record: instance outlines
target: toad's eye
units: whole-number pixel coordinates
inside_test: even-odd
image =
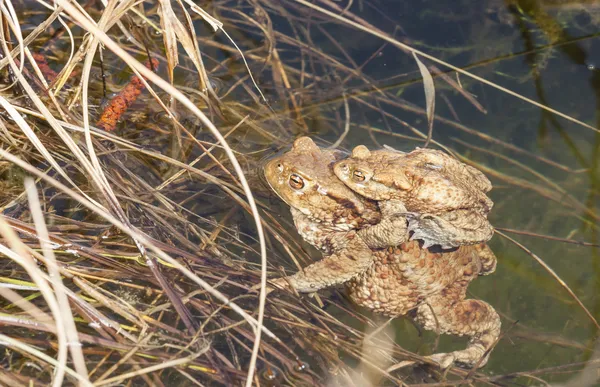
[[[279,163],[277,165],[277,169],[279,173],[282,173],[284,169],[283,164]]]
[[[289,180],[289,184],[291,188],[295,190],[299,190],[303,188],[305,184],[304,179],[300,176],[296,174],[291,174]]]
[[[364,182],[366,178],[365,174],[363,171],[356,169],[358,170],[354,170],[352,174],[352,179],[357,182]]]

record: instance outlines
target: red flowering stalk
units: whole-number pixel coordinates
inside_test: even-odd
[[[143,90],[144,86],[142,81],[138,76],[133,76],[125,88],[108,103],[97,123],[96,126],[107,131],[115,130],[119,119],[136,100]],[[150,62],[146,63],[146,66],[155,72],[159,64],[158,60],[153,58]]]

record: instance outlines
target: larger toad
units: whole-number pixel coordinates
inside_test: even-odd
[[[383,223],[376,203],[357,195],[336,178],[332,171],[333,163],[345,155],[340,152],[319,149],[309,137],[303,137],[296,140],[291,150],[283,155],[269,161],[264,168],[265,177],[272,189],[290,206],[295,225],[301,236],[324,253],[324,258],[292,276],[286,278],[287,282],[299,292],[311,292],[345,282],[365,271],[373,262],[372,248],[378,248],[401,244],[408,239],[406,218],[401,217],[386,219]]]
[[[494,203],[485,195],[491,188],[491,183],[480,171],[455,159],[440,151],[428,149],[418,149],[409,153],[387,150],[369,151],[365,146],[359,146],[354,149],[350,158],[339,161],[334,167],[335,175],[350,188],[364,197],[379,201],[385,217],[399,215],[405,207],[410,212],[405,214],[409,221],[409,231],[413,232],[410,238],[424,240],[424,246],[439,245],[443,248],[449,248],[467,244],[474,244],[488,241],[493,236],[493,228],[486,218]]]
[[[480,300],[465,300],[466,289],[471,280],[477,276],[494,272],[497,259],[485,244],[464,246],[448,251],[434,251],[422,248],[417,241],[399,243],[398,247],[378,248],[382,243],[395,244],[389,241],[406,239],[406,222],[401,218],[394,219],[400,231],[390,237],[390,224],[381,224],[381,215],[376,204],[348,189],[333,175],[332,164],[342,156],[336,152],[319,149],[308,137],[296,140],[291,151],[269,162],[265,168],[265,176],[273,189],[291,208],[293,218],[300,234],[324,253],[324,258],[291,276],[273,281],[276,287],[293,286],[298,292],[309,292],[344,282],[352,300],[360,305],[388,316],[410,315],[426,329],[470,337],[468,347],[463,350],[433,355],[429,358],[445,368],[455,362],[473,366],[482,358],[498,337],[500,329],[500,318],[491,306]],[[479,364],[485,364],[487,357]]]

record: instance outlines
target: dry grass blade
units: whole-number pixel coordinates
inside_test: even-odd
[[[205,82],[208,78],[206,74],[196,39],[191,31],[193,31],[193,26],[188,22],[187,29],[176,15],[172,8],[170,0],[159,0],[160,6],[161,26],[164,32],[164,38],[170,75],[179,62],[177,44],[180,42],[201,76],[201,90],[205,90],[212,87],[209,82]],[[189,15],[186,19],[189,22]]]
[[[129,227],[133,227],[122,209],[120,204],[111,186],[107,180],[96,154],[90,131],[88,103],[88,86],[90,70],[94,56],[99,44],[98,40],[95,37],[89,41],[88,52],[84,61],[82,79],[82,108],[83,124],[87,147],[93,168],[90,172],[110,209],[113,214],[124,224]],[[134,241],[141,255],[146,261],[148,266],[153,269],[153,273],[173,303],[180,316],[190,332],[194,331],[196,327],[189,311],[174,294],[172,287],[163,277],[153,259],[146,254],[146,250],[142,243],[134,239]],[[115,1],[108,4],[98,25],[100,28],[104,28],[108,25],[113,8],[118,3]]]
[[[542,259],[530,250],[520,243],[507,235],[497,230],[496,229],[496,233],[497,233],[517,246],[533,258],[561,285],[580,307],[589,318],[598,330],[600,330],[600,326],[597,321],[593,315],[586,307],[577,296],[552,268],[547,265]]]
[[[348,101],[345,95],[346,94],[343,95],[344,99],[344,104],[345,120],[344,131],[339,137],[329,148],[334,149],[340,146],[348,134],[350,129],[350,119],[351,119],[349,106]]]
[[[262,91],[255,80],[249,65],[244,54],[235,42],[229,35],[223,27],[223,23],[218,20],[210,15],[204,10],[200,7],[189,0],[184,0],[191,8],[195,12],[199,15],[208,23],[209,23],[215,32],[221,30],[223,33],[233,45],[240,55],[248,72],[248,74],[252,82],[256,89],[259,93],[264,102],[268,104],[267,100]],[[208,81],[208,86],[211,91],[212,87]]]
[[[413,52],[413,56],[417,64],[423,80],[424,89],[425,93],[426,105],[426,113],[428,125],[428,132],[426,140],[423,146],[425,149],[429,144],[432,138],[435,113],[435,87],[433,79],[429,71],[425,65],[420,60],[415,52]]]
[[[78,159],[90,173],[92,177],[96,176],[91,165],[79,147],[58,123],[50,111],[37,95],[37,94],[25,79],[12,58],[9,55],[9,63],[15,73],[20,84],[39,110],[48,121],[48,122],[56,131],[64,142],[77,157]],[[7,53],[8,49],[3,32],[0,29],[2,40],[2,46]],[[82,192],[84,196],[93,201],[94,200]],[[76,184],[72,185],[77,189],[79,189]]]
[[[595,243],[591,243],[583,241],[574,240],[566,238],[561,238],[549,235],[544,235],[532,232],[520,230],[509,229],[500,227],[496,227],[496,229],[502,231],[516,234],[523,235],[550,240],[558,241],[566,243],[574,244],[583,246],[594,247],[600,247],[600,244]]]
[[[61,176],[67,181],[74,186],[77,186],[71,179],[46,148],[25,120],[16,110],[4,97],[0,96],[0,103],[12,119],[21,129],[35,147]]]
[[[182,31],[183,27],[177,25],[178,21],[171,7],[171,2],[167,0],[162,0],[159,2],[160,6],[160,17],[161,27],[164,32],[163,37],[166,53],[167,62],[171,78],[173,71],[179,62],[177,36],[177,27]],[[187,31],[183,34],[187,36]]]
[[[150,367],[126,374],[115,376],[111,378],[105,379],[99,382],[94,383],[95,386],[102,386],[104,385],[122,382],[128,379],[165,368],[174,367],[184,365],[189,363],[206,352],[209,349],[208,344],[203,350],[192,355],[174,360],[155,365]]]
[[[76,326],[71,313],[68,299],[65,291],[65,287],[61,279],[61,274],[56,262],[53,250],[49,245],[50,240],[43,216],[38,196],[38,194],[32,179],[25,179],[25,186],[29,202],[29,205],[36,228],[36,233],[40,236],[42,250],[48,267],[48,274],[51,280],[53,289],[55,293],[61,314],[62,318],[62,323],[65,331],[65,335],[75,368],[75,369],[82,379],[87,380],[88,373]],[[66,353],[63,362],[66,366]]]
[[[8,56],[14,57],[19,53],[23,52],[23,48],[28,46],[30,44],[41,34],[46,31],[48,27],[52,24],[62,11],[62,9],[56,9],[45,21],[35,28],[20,44],[13,48],[9,55],[6,57],[0,60],[0,68],[3,68],[9,64],[9,60]]]

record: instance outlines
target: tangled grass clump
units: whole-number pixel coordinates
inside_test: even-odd
[[[112,1],[107,2],[56,0],[52,2],[4,2],[2,6],[0,128],[1,215],[0,220],[0,339],[3,349],[0,385],[104,385],[129,384],[168,385],[241,385],[352,385],[423,382],[419,374],[387,367],[399,359],[420,357],[396,344],[389,323],[353,311],[340,292],[310,301],[280,292],[265,295],[267,269],[277,276],[291,259],[300,268],[312,259],[287,218],[281,219],[273,197],[259,181],[261,160],[289,144],[299,134],[317,134],[340,146],[352,130],[357,142],[384,134],[416,145],[427,142],[443,147],[431,130],[428,135],[400,117],[398,112],[434,123],[433,109],[421,109],[361,71],[373,58],[358,64],[331,32],[338,28],[373,36],[426,61],[395,82],[408,86],[431,74],[482,111],[480,103],[433,63],[438,60],[413,49],[335,2],[273,1],[230,2]],[[561,202],[597,221],[598,215],[564,190],[543,178],[531,183],[487,167],[492,177]],[[560,371],[553,369],[493,376],[457,369],[437,376],[449,384],[498,382]],[[470,137],[463,149],[484,153],[482,141],[522,155],[527,152],[500,139],[490,138],[451,119],[435,119]],[[567,372],[575,372],[598,361],[565,365]],[[316,36],[328,43],[318,47],[312,40]],[[571,290],[572,298],[595,320]],[[375,115],[384,128],[370,125]],[[544,158],[535,160],[547,165],[557,162]]]

